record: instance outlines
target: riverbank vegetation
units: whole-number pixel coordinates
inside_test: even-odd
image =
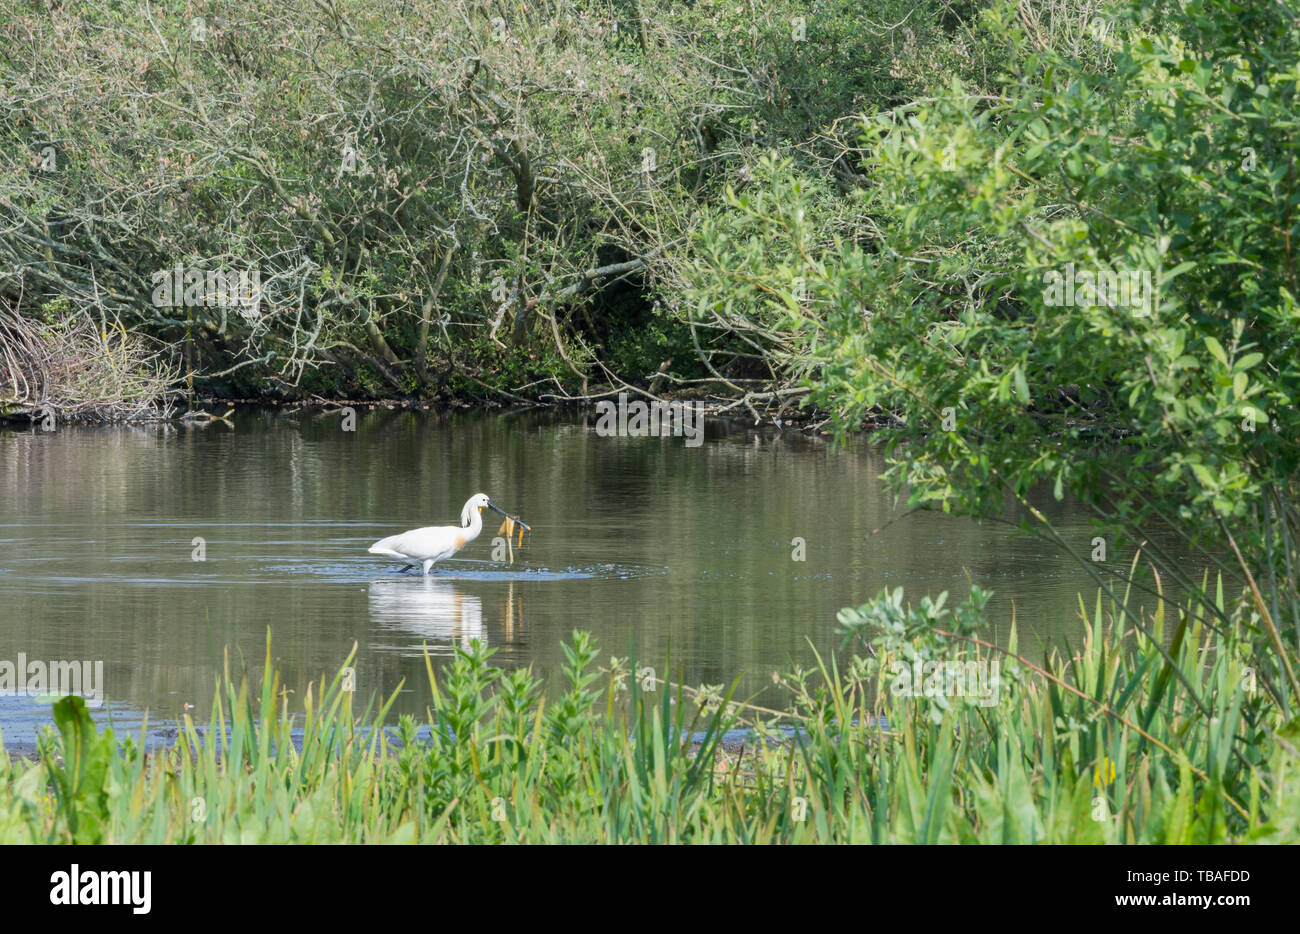
[[[579,632],[568,647],[563,689],[547,698],[530,671],[496,669],[481,644],[461,651],[439,679],[428,671],[433,697],[423,735],[410,716],[382,731],[386,705],[373,699],[363,707],[346,689],[346,671],[315,685],[299,704],[281,693],[268,650],[261,687],[229,669],[215,701],[213,723],[200,730],[187,721],[172,748],[147,754],[141,742],[98,733],[78,698],[64,699],[54,707],[60,735],[46,739],[37,762],[0,762],[0,839],[5,842],[264,843],[310,842],[621,843],[1153,843],[1294,842],[1300,835],[1300,787],[1296,780],[1296,727],[1282,728],[1276,707],[1246,681],[1238,631],[1216,636],[1201,618],[1178,620],[1171,642],[1175,665],[1211,706],[1208,717],[1186,700],[1157,650],[1125,632],[1123,612],[1103,598],[1088,610],[1092,625],[1084,643],[1040,663],[981,642],[982,594],[950,613],[937,601],[908,609],[897,592],[845,613],[846,632],[861,641],[843,667],[832,662],[780,678],[791,702],[786,712],[746,706],[720,685],[689,689],[659,680],[623,658],[601,667],[596,645]],[[919,658],[982,665],[991,675],[978,692],[959,697],[889,690],[899,668]],[[1174,625],[1161,608],[1153,625]]]
[[[0,14],[11,38],[0,47],[0,300],[16,313],[41,321],[78,319],[163,340],[197,392],[238,398],[329,396],[558,402],[629,388],[795,412],[809,389],[799,383],[799,334],[762,314],[718,314],[686,298],[698,281],[696,234],[708,209],[724,209],[726,190],[754,185],[763,155],[779,152],[845,210],[877,185],[865,163],[859,115],[941,95],[955,75],[976,93],[994,95],[1019,52],[1005,37],[982,26],[982,4],[941,2],[681,4],[648,0],[365,2],[160,3],[125,11],[80,1],[57,6],[2,0]],[[1100,58],[1085,29],[1099,6],[1087,1],[1047,22],[1025,12],[1038,40]],[[246,275],[244,291],[206,282],[220,273]]]
[[[864,163],[874,180],[851,209],[829,199],[785,160],[768,160],[753,191],[727,193],[728,208],[702,224],[700,259],[710,271],[696,300],[724,315],[754,305],[802,336],[800,361],[816,399],[832,409],[842,434],[873,412],[889,413],[890,481],[911,506],[995,519],[1009,501],[1020,505],[1025,529],[1061,547],[1113,599],[1121,587],[1170,588],[1182,614],[1221,636],[1243,625],[1245,661],[1287,724],[1296,724],[1300,633],[1298,466],[1300,367],[1294,335],[1300,319],[1293,241],[1300,228],[1300,191],[1295,176],[1300,19],[1282,3],[1239,12],[1210,3],[1121,7],[1094,27],[1095,59],[1044,45],[1008,17],[1013,7],[991,7],[983,22],[1018,45],[1015,69],[993,97],[956,79],[942,96],[870,113],[862,122]],[[1092,536],[1067,539],[1026,498],[1032,488],[1085,503],[1096,516]],[[1158,654],[1183,701],[1209,719],[1216,715],[1198,680],[1185,676],[1147,618],[1132,612],[1128,622]],[[1236,596],[1226,602],[1188,567],[1191,556],[1222,573]],[[1116,559],[1140,544],[1140,566]]]
[[[28,319],[0,303],[0,380],[9,389],[0,399],[0,420],[26,418],[52,431],[58,418],[89,422],[126,422],[143,416],[166,417],[170,411],[170,393],[178,378],[167,348],[152,339],[101,322],[102,330],[86,317],[70,315],[49,322]]]

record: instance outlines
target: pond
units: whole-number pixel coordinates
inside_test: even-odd
[[[231,426],[60,427],[57,431],[0,431],[0,660],[102,661],[105,711],[120,725],[175,723],[184,712],[205,721],[227,649],[233,670],[260,671],[268,628],[283,681],[300,699],[309,681],[337,671],[356,643],[355,680],[360,697],[390,693],[404,680],[394,711],[420,714],[429,698],[423,647],[440,663],[472,639],[486,639],[499,663],[553,677],[563,663],[562,645],[576,628],[594,633],[603,657],[630,655],[692,685],[727,683],[741,675],[740,696],[765,695],[772,671],[807,666],[840,650],[836,612],[901,584],[911,602],[947,589],[951,602],[966,595],[969,579],[993,592],[990,637],[1004,641],[1014,615],[1027,649],[1081,634],[1077,595],[1094,596],[1097,587],[1064,550],[1016,533],[1007,524],[903,510],[882,484],[883,453],[864,440],[837,447],[828,438],[710,419],[701,444],[682,437],[605,437],[592,417],[357,409],[353,425],[339,411],[240,409]],[[498,518],[488,512],[483,536],[426,576],[398,573],[398,564],[366,552],[374,540],[412,527],[457,523],[464,500],[481,491],[534,528],[515,560],[493,560]],[[8,744],[30,742],[37,724],[49,721],[49,702],[0,696],[0,727]],[[1081,553],[1093,535],[1083,508],[1045,494],[1035,502]]]

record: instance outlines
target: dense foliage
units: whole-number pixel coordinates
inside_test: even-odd
[[[553,398],[633,384],[667,391],[681,382],[698,394],[789,389],[787,372],[741,321],[692,322],[680,305],[699,214],[773,147],[845,192],[861,184],[851,114],[926,94],[939,75],[958,74],[978,83],[1006,50],[988,48],[971,34],[969,10],[943,2],[745,4],[651,0],[367,2],[168,2],[132,6],[0,0],[0,299],[50,323],[85,314],[103,331],[114,323],[170,341],[200,389],[229,394],[259,392]],[[258,307],[159,301],[155,275],[180,269],[258,273],[262,295]]]
[[[1126,571],[1119,544],[1145,541],[1145,556],[1226,630],[1234,613],[1245,614],[1262,675],[1281,708],[1294,716],[1297,688],[1294,659],[1300,632],[1297,487],[1300,369],[1295,337],[1300,318],[1293,242],[1300,233],[1300,190],[1296,178],[1300,21],[1284,4],[1185,3],[1132,6],[1092,25],[1093,55],[1077,55],[1041,44],[1008,4],[993,5],[981,19],[987,31],[1013,48],[1015,66],[992,96],[955,81],[943,95],[868,114],[861,127],[869,183],[851,205],[827,202],[817,183],[785,160],[766,161],[762,186],[728,194],[729,207],[702,225],[699,314],[751,304],[799,334],[795,347],[807,384],[847,430],[875,411],[886,413],[896,481],[914,504],[988,517],[1014,498],[1037,531],[1057,535],[1025,496],[1037,484],[1092,505],[1109,559],[1088,540],[1059,541],[1108,587]],[[1219,566],[1249,590],[1247,602],[1220,612],[1187,562],[1189,554]]]

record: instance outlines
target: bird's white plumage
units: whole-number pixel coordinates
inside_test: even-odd
[[[482,530],[481,510],[490,506],[490,499],[481,493],[470,498],[461,511],[462,526],[442,526],[418,528],[384,538],[369,547],[370,553],[388,556],[413,564],[421,564],[426,575],[434,563],[452,556],[479,536]]]

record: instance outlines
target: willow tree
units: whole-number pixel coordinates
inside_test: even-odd
[[[790,360],[818,402],[834,409],[840,431],[880,418],[893,455],[891,478],[916,506],[992,517],[1011,499],[1022,506],[1027,526],[1069,549],[1110,593],[1131,565],[1114,560],[1120,541],[1144,543],[1143,554],[1223,631],[1240,622],[1267,691],[1289,716],[1295,702],[1300,613],[1297,573],[1300,358],[1296,244],[1300,239],[1300,192],[1296,177],[1300,21],[1284,4],[1227,5],[1185,2],[1137,6],[1089,23],[1076,52],[1044,47],[1010,3],[993,6],[984,27],[1014,49],[1019,66],[996,94],[972,94],[956,81],[946,94],[865,115],[857,164],[870,181],[850,209],[829,212],[819,186],[779,159],[764,163],[759,184],[729,197],[729,208],[709,219],[700,237],[696,315],[737,308],[782,326],[796,351]],[[1096,561],[1092,538],[1062,537],[1027,497],[1037,485],[1088,504],[1112,553]],[[1218,566],[1244,593],[1236,611],[1219,609],[1178,551]],[[1178,533],[1179,548],[1162,549],[1156,529]],[[1148,622],[1135,613],[1128,621],[1146,633]]]

